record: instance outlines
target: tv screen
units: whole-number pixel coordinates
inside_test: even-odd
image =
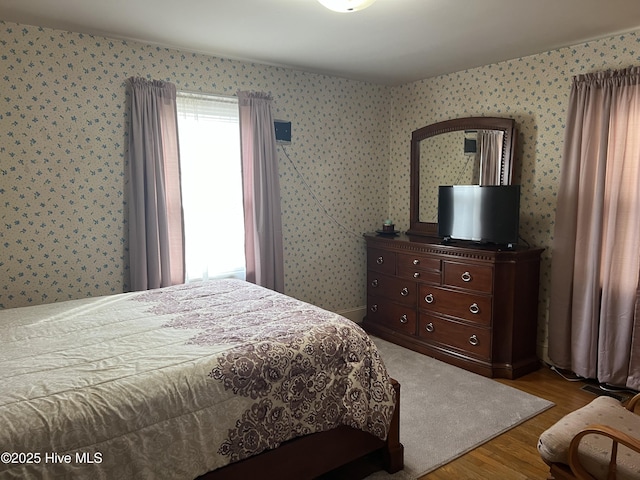
[[[482,243],[490,243],[511,246],[517,244],[519,236],[519,219],[520,185],[493,185],[489,186],[469,185],[439,186],[438,213],[438,235],[446,240],[450,239],[469,240]]]

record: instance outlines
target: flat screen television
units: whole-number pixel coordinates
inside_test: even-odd
[[[466,240],[482,243],[488,243],[512,247],[518,243],[519,231],[520,185],[494,185],[488,186],[468,185],[439,186],[438,211],[438,235],[446,241],[451,239]]]

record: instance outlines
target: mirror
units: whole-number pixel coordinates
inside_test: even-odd
[[[411,146],[410,227],[406,234],[433,236],[437,236],[437,206],[439,185],[479,184],[483,185],[502,184],[506,185],[511,184],[514,169],[515,121],[509,118],[489,117],[467,117],[432,124],[412,132]]]

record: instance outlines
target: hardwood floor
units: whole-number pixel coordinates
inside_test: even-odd
[[[540,434],[567,413],[585,405],[595,398],[594,394],[581,390],[585,382],[569,382],[546,366],[539,370],[515,380],[498,379],[497,381],[553,402],[555,406],[427,475],[422,476],[419,480],[521,480],[538,479],[543,480],[547,478],[548,468],[539,455],[536,448],[537,441]]]
[[[548,467],[541,459],[536,447],[540,434],[568,413],[585,405],[595,398],[595,394],[582,390],[588,382],[578,381],[574,382],[566,380],[557,373],[546,367],[515,380],[495,379],[497,381],[553,402],[554,406],[538,415],[436,470],[419,478],[418,480],[544,480],[548,478]],[[359,463],[355,463],[325,475],[319,480],[346,480],[361,479],[382,468],[380,464],[366,460]],[[634,393],[621,394],[625,402]]]

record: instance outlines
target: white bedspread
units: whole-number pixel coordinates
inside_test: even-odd
[[[0,311],[0,478],[188,479],[276,446],[290,438],[347,424],[386,438],[395,401],[394,393],[375,346],[358,326],[340,316],[252,284],[235,280],[224,280]]]

